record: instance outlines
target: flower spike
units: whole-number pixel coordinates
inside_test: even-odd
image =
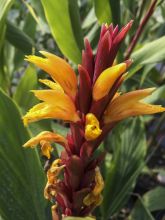
[[[61,135],[48,131],[42,132],[25,143],[23,147],[34,147],[40,143],[42,154],[48,158],[45,165],[47,172],[47,183],[44,192],[45,198],[50,200],[53,204],[52,213],[54,219],[61,219],[62,216],[75,216],[79,217],[90,216],[93,210],[96,206],[100,205],[103,199],[102,192],[104,185],[104,181],[99,168],[101,162],[106,152],[98,156],[95,152],[99,145],[118,122],[132,116],[151,114],[165,111],[165,108],[157,105],[146,104],[143,99],[153,92],[155,88],[133,91],[123,94],[118,90],[126,77],[128,68],[131,64],[133,60],[125,60],[118,64],[116,56],[120,45],[132,25],[131,21],[120,30],[118,25],[115,26],[104,24],[102,26],[96,54],[94,58],[92,49],[88,40],[84,40],[85,48],[82,53],[82,64],[78,65],[78,71],[79,75],[78,80],[74,71],[66,61],[48,52],[40,51],[44,57],[32,56],[27,56],[26,59],[30,62],[35,64],[46,72],[52,77],[53,81],[46,79],[38,80],[49,88],[45,90],[32,90],[34,94],[41,102],[30,109],[23,118],[25,126],[29,123],[48,118],[55,119],[59,119],[69,123],[69,130],[65,138]],[[59,158],[54,160],[54,156],[51,152],[53,149],[53,143],[57,143],[63,146],[63,150],[59,156]]]

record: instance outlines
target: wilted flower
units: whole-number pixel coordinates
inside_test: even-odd
[[[114,29],[113,25],[102,25],[96,56],[94,56],[89,42],[85,38],[85,49],[82,53],[82,64],[78,66],[79,78],[77,79],[76,74],[72,68],[65,60],[47,52],[39,52],[45,57],[31,56],[27,56],[26,60],[35,64],[49,74],[53,81],[47,79],[39,81],[50,88],[46,90],[34,90],[34,95],[42,102],[34,106],[23,118],[25,125],[29,123],[48,118],[55,119],[60,119],[70,123],[70,130],[66,138],[54,132],[44,131],[24,144],[25,147],[33,147],[39,143],[43,154],[49,159],[53,148],[51,143],[57,143],[63,145],[63,151],[59,159],[55,159],[47,173],[47,183],[44,194],[46,199],[54,200],[56,204],[52,210],[61,213],[65,216],[86,216],[90,214],[94,208],[102,203],[102,191],[104,186],[104,182],[100,172],[99,166],[100,162],[103,158],[103,154],[96,158],[92,157],[94,152],[105,137],[118,122],[128,117],[165,111],[165,108],[155,105],[146,104],[142,100],[153,92],[154,88],[134,91],[123,94],[117,91],[125,79],[127,70],[131,64],[132,60],[126,60],[119,64],[115,64],[115,59],[120,45],[122,41],[131,27],[133,21],[131,21],[119,31],[117,25]]]

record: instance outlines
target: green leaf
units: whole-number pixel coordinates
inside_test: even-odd
[[[38,18],[42,20],[42,23],[46,22],[44,11],[42,6],[41,1],[31,0],[30,1],[30,2],[33,8],[34,8],[38,15]]]
[[[27,219],[46,220],[45,212],[46,204],[44,198],[43,199],[44,176],[40,161],[36,150],[29,149],[25,149],[21,146],[30,138],[27,129],[23,125],[20,113],[17,107],[13,101],[4,93],[0,90],[0,168],[0,186],[1,190],[0,201],[0,214],[5,220],[16,219],[18,220]]]
[[[161,210],[165,210],[165,188],[163,187],[157,187],[153,189],[146,193],[145,194],[143,197],[143,200],[144,204],[151,212]]]
[[[80,50],[82,50],[84,46],[83,39],[83,35],[81,27],[81,23],[79,11],[78,5],[78,1],[76,0],[69,0],[69,10],[71,22],[74,35],[78,46]]]
[[[14,99],[17,103],[23,110],[23,112],[25,112],[29,110],[32,106],[38,102],[34,95],[30,90],[38,88],[37,87],[37,78],[36,69],[33,65],[29,65],[26,70],[19,83],[16,89],[15,93],[13,97]]]
[[[149,220],[153,220],[153,218],[150,212],[161,210],[164,210],[165,208],[165,188],[163,187],[157,187],[153,189],[144,194],[143,198],[139,197],[129,217],[129,220],[142,220],[140,219]]]
[[[129,197],[130,193],[134,187],[135,181],[144,164],[144,158],[146,151],[146,141],[143,122],[138,118],[132,121],[128,120],[125,125],[125,123],[121,124],[115,129],[110,137],[110,146],[114,149],[114,153],[110,166],[108,161],[106,169],[105,182],[104,198],[102,208],[103,214],[105,219],[117,212],[123,207]],[[105,147],[108,148],[108,146]]]
[[[46,17],[51,30],[52,34],[56,41],[63,54],[77,64],[81,62],[81,51],[83,43],[82,34],[78,9],[77,2],[76,0],[71,1],[67,0],[56,1],[48,0],[41,0],[43,5]]]
[[[149,96],[143,100],[145,100],[145,102],[150,103],[155,103],[157,101],[162,99],[163,101],[165,98],[165,85],[163,85],[161,86],[154,91],[151,96]]]
[[[34,45],[34,43],[32,39],[26,34],[17,27],[10,22],[7,22],[6,37],[9,42],[14,46],[19,49],[25,54],[30,54],[32,53],[32,49]]]
[[[91,8],[91,9],[87,15],[86,15],[85,19],[84,19],[82,24],[82,28],[84,28],[84,29],[89,27],[94,24],[97,20],[96,16],[95,15],[94,8]]]
[[[132,54],[132,57],[135,61],[135,63],[142,64],[142,65],[152,63],[159,62],[163,60],[164,60],[165,54],[165,46],[164,44],[165,40],[165,36],[146,44],[140,49]]]
[[[0,0],[0,13],[1,11],[0,16],[0,23],[4,18],[5,20],[4,16],[5,18],[6,14],[11,6],[11,5],[13,2],[13,0]]]
[[[11,6],[13,2],[13,0],[0,0],[0,34],[1,32],[0,37],[0,51],[3,44],[3,42],[5,35],[5,22],[7,13]]]
[[[94,0],[94,5],[95,13],[97,17],[100,24],[105,23],[111,24],[110,23],[112,22],[112,16],[111,12],[110,1],[108,0]]]
[[[131,57],[133,60],[134,61],[132,66],[131,67],[129,72],[129,76],[128,77],[132,76],[135,72],[143,66],[147,64],[155,63],[160,62],[165,59],[165,43],[164,45],[165,40],[165,36],[163,37],[162,37],[149,43],[143,44],[145,45],[133,53]]]
[[[100,27],[98,23],[95,23],[89,31],[86,36],[86,38],[90,41],[91,45],[94,50],[95,53],[96,51],[96,50],[100,34]]]
[[[141,198],[139,198],[135,208],[132,211],[130,216],[129,216],[128,220],[154,220],[154,219],[150,212],[146,207],[143,202]]]
[[[119,25],[120,27],[120,13],[121,15],[120,6],[120,0],[109,0],[112,13],[112,21],[114,25]]]

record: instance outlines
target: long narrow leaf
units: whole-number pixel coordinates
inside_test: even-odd
[[[79,48],[82,48],[83,40],[80,36],[82,36],[81,31],[81,26],[79,20],[79,15],[78,8],[74,3],[70,4],[70,0],[51,1],[53,0],[42,0],[42,2],[47,20],[51,30],[52,34],[56,41],[59,47],[66,57],[67,57],[76,63],[80,63],[81,59],[81,49]],[[75,1],[73,2],[77,4]]]
[[[1,47],[2,47],[5,34],[5,22],[7,13],[11,6],[13,2],[13,0],[0,0],[0,49],[1,51]]]
[[[17,27],[10,22],[7,23],[6,36],[7,40],[13,45],[17,48],[21,50],[24,54],[31,54],[32,52],[32,48],[34,47],[34,43],[32,39]]]
[[[100,24],[105,23],[106,23],[110,24],[112,21],[112,15],[111,11],[110,2],[109,0],[101,0],[103,1],[98,0],[94,0],[94,3],[95,13],[97,17]]]
[[[33,94],[30,90],[38,88],[37,87],[37,74],[35,74],[36,69],[35,68],[33,65],[29,65],[26,70],[18,85],[14,94],[14,98],[17,103],[25,112],[29,110],[33,105],[37,103],[37,100]]]
[[[11,219],[15,219],[19,220],[26,219],[46,220],[45,211],[46,206],[45,201],[43,197],[44,177],[38,155],[35,150],[29,149],[25,149],[22,147],[23,143],[29,139],[29,134],[26,128],[24,128],[19,111],[17,107],[11,99],[0,90],[0,168],[1,166],[0,173],[0,214],[3,218],[7,220]]]
[[[150,212],[144,204],[141,198],[140,199],[139,197],[138,202],[135,209],[133,209],[131,215],[129,216],[129,220],[154,220],[154,219]]]
[[[103,206],[102,207],[105,218],[112,215],[120,210],[123,206],[127,200],[134,185],[136,178],[141,170],[142,168],[144,157],[146,150],[146,143],[143,122],[138,119],[128,123],[120,127],[114,131],[112,136],[110,137],[111,147],[113,146],[114,152],[113,160],[107,170],[105,186]]]
[[[147,64],[156,63],[161,61],[165,59],[165,43],[164,45],[165,40],[165,36],[149,43],[147,43],[141,48],[134,52],[131,57],[133,60],[133,64],[129,72],[129,76],[127,77],[130,77],[139,69],[143,66]]]

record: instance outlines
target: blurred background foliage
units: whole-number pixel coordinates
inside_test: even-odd
[[[146,99],[151,103],[158,103],[165,106],[165,0],[154,1],[148,0],[43,0],[0,0],[0,108],[0,220],[26,220],[30,219],[39,220],[51,220],[50,206],[42,195],[45,182],[44,168],[45,158],[40,159],[38,150],[23,149],[22,145],[30,137],[44,130],[55,130],[63,134],[67,133],[67,127],[57,121],[44,121],[35,123],[26,128],[23,125],[21,118],[24,113],[37,102],[29,90],[42,87],[38,82],[38,78],[43,78],[46,74],[24,61],[24,56],[28,54],[38,54],[40,50],[47,50],[63,57],[76,69],[76,65],[81,62],[81,51],[83,47],[83,38],[87,36],[95,52],[96,50],[101,24],[113,22],[121,27],[133,18],[134,24],[121,47],[117,58],[118,62],[125,59],[126,51],[141,22],[147,13],[151,4],[156,1],[154,12],[149,18],[130,56],[135,61],[130,69],[127,79],[121,91],[129,91],[140,88],[153,87],[157,88],[152,97]],[[102,167],[105,181],[104,200],[102,204],[95,212],[96,218],[101,220],[112,219],[144,220],[165,219],[165,144],[165,113],[160,115],[140,117],[135,119],[127,120],[119,124],[100,147],[97,153],[106,150],[107,154]],[[60,152],[59,146],[54,154],[55,158]]]

